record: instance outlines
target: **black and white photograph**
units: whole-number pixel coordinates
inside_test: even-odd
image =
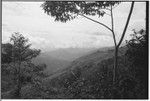
[[[92,0],[84,1],[68,1],[32,0],[1,0],[1,16],[2,22],[1,33],[2,31],[1,40],[1,99],[51,99],[56,99],[64,100],[75,99],[86,100],[90,99],[92,100],[97,99],[101,100],[130,99],[148,99],[149,69],[148,63],[149,21],[149,1],[106,1],[96,1]]]

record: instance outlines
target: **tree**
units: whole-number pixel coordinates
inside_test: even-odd
[[[141,29],[140,31],[135,31],[134,29],[134,34],[132,34],[132,39],[127,42],[128,49],[126,53],[127,56],[131,63],[131,67],[133,68],[129,68],[132,70],[130,71],[135,71],[135,75],[137,78],[138,76],[140,80],[143,81],[147,82],[148,80],[147,81],[148,77],[148,41],[147,36],[148,36],[145,30]],[[146,84],[145,82],[144,84]]]
[[[132,30],[135,32],[132,35],[132,39],[128,41],[127,40],[127,45],[128,49],[126,53],[127,58],[130,62],[130,66],[129,70],[132,71],[132,75],[135,76],[133,77],[139,80],[140,84],[143,88],[142,90],[145,90],[144,95],[147,99],[148,95],[147,96],[148,92],[148,33],[144,30],[142,29],[139,31]]]
[[[117,44],[115,35],[114,26],[113,10],[114,6],[120,3],[121,2],[115,1],[96,1],[92,2],[80,1],[46,1],[40,6],[42,6],[44,11],[49,15],[55,18],[55,21],[59,21],[64,22],[69,21],[74,19],[79,15],[96,23],[97,23],[106,28],[112,33],[114,42],[115,49],[114,58],[113,80],[113,83],[115,83],[116,79],[116,72],[118,61],[118,51],[119,47],[121,44],[125,35],[130,19],[133,9],[134,5],[134,1],[133,0],[131,6],[130,10],[125,26],[121,37],[118,44]],[[106,14],[110,16],[111,20],[111,28],[108,26],[104,24],[89,17],[87,16],[96,16],[103,17],[104,14]],[[110,14],[109,15],[107,11],[109,11]]]
[[[34,49],[32,49],[30,48],[31,44],[28,44],[28,39],[23,36],[23,35],[19,33],[16,33],[12,35],[10,39],[11,43],[4,45],[7,46],[5,45],[9,45],[12,47],[8,49],[9,48],[4,48],[7,55],[8,53],[11,54],[8,58],[9,59],[10,58],[13,60],[11,61],[10,61],[8,66],[6,66],[10,68],[8,69],[12,71],[16,81],[17,86],[16,88],[15,97],[17,98],[21,98],[21,87],[27,82],[31,82],[32,78],[30,77],[38,73],[43,70],[43,69],[47,67],[45,65],[43,66],[36,66],[32,63],[32,59],[36,57],[40,54],[40,50]],[[7,58],[8,57],[3,56],[5,57],[1,57],[3,58]],[[13,62],[13,66],[12,64]]]

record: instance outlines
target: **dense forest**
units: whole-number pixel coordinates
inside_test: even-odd
[[[104,51],[98,50],[95,52],[81,57],[73,61],[67,68],[55,73],[54,75],[47,75],[43,72],[46,67],[46,64],[36,65],[30,60],[37,57],[40,53],[40,50],[30,48],[31,44],[28,43],[28,39],[22,35],[18,33],[13,34],[10,39],[11,43],[2,44],[2,69],[1,67],[2,73],[2,98],[8,99],[13,98],[27,98],[25,99],[32,98],[43,98],[47,99],[52,98],[62,98],[67,99],[65,98],[88,99],[86,98],[94,99],[99,98],[103,99],[116,98],[120,98],[118,99],[125,98],[135,99],[137,98],[144,99],[148,98],[148,49],[147,34],[145,30],[141,29],[142,30],[136,32],[134,29],[132,36],[132,40],[126,41],[126,45],[119,48],[118,64],[117,73],[116,78],[117,76],[117,81],[114,85],[112,79],[113,71],[112,73],[113,65],[113,57],[114,49],[109,49]]]

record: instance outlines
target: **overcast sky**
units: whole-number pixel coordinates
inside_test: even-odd
[[[77,19],[67,22],[68,23],[55,22],[53,18],[44,13],[44,12],[40,6],[43,2],[2,2],[2,42],[8,42],[10,37],[12,33],[17,32],[18,32],[22,33],[25,37],[29,38],[30,42],[35,48],[39,48],[43,51],[48,51],[52,49],[59,48],[78,47],[82,48],[93,47],[100,47],[113,46],[113,42],[112,35],[105,27],[100,26],[100,25],[89,20],[79,16]],[[126,34],[125,39],[129,39],[129,34],[132,34],[131,30],[133,29],[137,29],[138,30],[142,28],[145,28],[145,3],[143,2],[136,2],[134,8],[129,25],[128,30]],[[116,36],[117,34],[117,40],[119,39],[125,25],[126,20],[128,15],[131,4],[131,2],[125,2],[123,3],[122,3],[114,9],[115,31]],[[94,19],[104,23],[109,26],[110,26],[110,16],[106,15],[102,18],[92,17]]]

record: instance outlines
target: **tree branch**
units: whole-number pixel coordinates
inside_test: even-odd
[[[84,17],[90,20],[99,24],[103,26],[112,32],[112,29],[110,28],[106,25],[102,23],[92,19],[82,14],[79,14],[79,15]]]
[[[113,37],[115,46],[116,48],[117,42],[116,44],[116,39],[114,31],[114,24],[113,13],[112,9],[113,9],[111,5],[111,18],[112,30]]]
[[[127,20],[123,33],[119,42],[117,46],[118,48],[120,46],[121,42],[122,42],[124,37],[129,23],[133,9],[134,5],[134,1],[132,1],[132,2],[129,14]]]

